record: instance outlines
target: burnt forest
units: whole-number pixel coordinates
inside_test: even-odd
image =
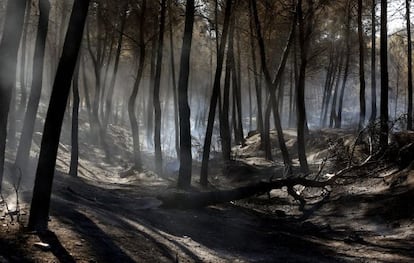
[[[0,0],[0,262],[86,262],[126,263],[131,262],[213,263],[282,262],[414,262],[414,153],[412,21],[414,5],[410,0],[62,0]]]

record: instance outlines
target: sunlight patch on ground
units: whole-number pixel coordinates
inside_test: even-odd
[[[177,262],[191,262],[195,261],[188,258],[188,252],[184,251],[180,246],[181,246],[190,251],[195,255],[203,262],[226,262],[229,260],[223,260],[224,255],[220,255],[216,252],[208,248],[193,240],[189,236],[178,237],[156,229],[151,229],[129,219],[122,217],[121,220],[130,225],[134,227],[139,231],[143,232],[156,240],[168,248],[171,253],[175,254],[177,258]],[[243,262],[242,260],[237,262]],[[176,244],[181,244],[179,246]],[[181,261],[184,259],[186,261]]]

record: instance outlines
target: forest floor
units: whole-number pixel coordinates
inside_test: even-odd
[[[302,189],[301,195],[306,197],[307,203],[302,212],[298,202],[288,194],[286,189],[276,189],[267,194],[198,209],[169,209],[160,207],[161,203],[157,196],[175,190],[176,171],[171,169],[161,176],[146,170],[140,173],[128,171],[128,163],[124,153],[120,150],[114,152],[112,164],[103,162],[102,152],[82,140],[79,177],[74,178],[67,175],[70,148],[63,141],[60,149],[53,191],[49,226],[50,232],[39,236],[23,229],[27,223],[33,178],[23,174],[19,189],[19,214],[6,214],[16,209],[16,197],[11,184],[17,177],[6,176],[3,188],[6,201],[0,207],[2,214],[0,224],[0,262],[352,262],[414,262],[414,170],[410,167],[402,169],[389,162],[371,162],[351,172],[326,189]],[[247,139],[245,147],[234,148],[236,162],[223,172],[220,160],[213,159],[210,165],[210,189],[230,189],[263,180],[267,181],[272,174],[275,178],[283,176],[280,160],[272,163],[265,161],[258,145],[258,136],[254,135]],[[341,155],[354,136],[352,132],[341,130],[314,131],[308,142],[309,161],[313,170],[317,171],[322,159],[328,158],[322,176],[341,169]],[[123,129],[111,127],[113,139],[121,149],[128,146],[124,139],[129,138]],[[295,159],[295,133],[286,130],[287,143]],[[194,163],[194,191],[203,191],[197,186],[199,164]],[[365,159],[356,147],[355,162]],[[151,158],[145,155],[145,163],[152,163]],[[276,149],[273,153],[277,160],[279,154]],[[174,167],[174,161],[165,167]]]

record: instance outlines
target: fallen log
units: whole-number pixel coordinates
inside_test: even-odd
[[[285,179],[268,182],[262,182],[229,190],[223,190],[204,192],[172,192],[166,193],[157,197],[162,203],[161,207],[168,208],[190,209],[195,208],[199,208],[217,204],[219,204],[246,198],[253,196],[267,193],[274,189],[279,189],[283,187],[290,189],[297,185],[301,185],[307,187],[311,187],[322,188],[332,183],[334,176],[328,180],[324,181],[315,181],[302,178]]]
[[[263,181],[258,183],[229,190],[222,190],[203,192],[168,192],[158,196],[157,199],[163,202],[162,203],[161,207],[166,208],[191,209],[196,208],[200,208],[212,205],[220,204],[247,198],[253,196],[267,193],[274,189],[280,189],[284,187],[288,187],[288,193],[301,203],[302,208],[303,207],[305,200],[293,190],[293,187],[299,185],[306,187],[319,188],[324,188],[329,185],[332,185],[337,179],[342,177],[347,173],[355,169],[360,168],[367,164],[372,159],[370,155],[365,161],[358,165],[347,167],[337,172],[324,181],[311,180],[301,177],[290,178],[282,179],[266,182]]]

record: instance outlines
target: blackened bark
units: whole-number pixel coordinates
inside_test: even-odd
[[[295,69],[296,63],[294,62],[296,59],[296,51],[295,53],[296,48],[294,48],[293,56],[293,61],[290,72],[290,79],[289,98],[289,110],[288,127],[291,128],[294,126],[294,122],[293,118],[295,113],[294,114],[295,108],[294,101],[294,93],[296,85],[295,86],[296,82],[295,74],[296,68]],[[294,46],[296,46],[295,44],[294,42]]]
[[[150,78],[148,90],[148,101],[146,105],[147,115],[147,127],[146,125],[147,133],[147,141],[148,145],[152,144],[154,137],[153,139],[154,129],[154,103],[153,99],[155,76],[156,66],[157,48],[157,39],[158,38],[154,37],[152,42],[152,46],[150,62]],[[158,23],[154,22],[154,32],[157,32],[158,28],[157,29],[157,24]]]
[[[281,79],[278,91],[277,99],[278,99],[279,112],[280,116],[282,116],[284,115],[284,103],[285,85],[285,79],[283,74]],[[281,121],[283,122],[283,117]]]
[[[109,148],[106,143],[104,132],[101,122],[99,118],[99,110],[101,105],[100,100],[100,96],[103,91],[102,86],[101,75],[104,58],[104,49],[102,46],[102,39],[98,38],[96,50],[96,56],[92,49],[89,31],[89,25],[86,26],[87,31],[86,35],[87,37],[87,46],[90,56],[92,60],[95,78],[95,91],[92,104],[92,111],[93,121],[91,124],[93,131],[93,137],[91,138],[97,139],[96,142],[100,143],[101,146],[105,153],[105,157],[108,161],[110,158]],[[100,5],[98,3],[97,8],[97,33],[100,37],[101,33],[101,28],[100,24],[102,18],[101,9]]]
[[[191,140],[190,119],[190,109],[188,103],[188,80],[190,68],[190,56],[194,21],[195,5],[194,0],[187,0],[185,17],[185,24],[183,41],[180,64],[180,71],[178,87],[179,108],[180,130],[180,164],[178,182],[178,188],[187,188],[191,185],[192,165]]]
[[[345,59],[345,65],[344,74],[343,78],[342,85],[339,97],[338,106],[337,121],[335,124],[335,128],[341,128],[342,124],[342,113],[343,103],[345,91],[347,80],[349,73],[350,60],[351,52],[351,44],[350,39],[351,27],[350,22],[351,24],[351,14],[350,1],[348,1],[347,6],[347,18],[345,36],[346,47],[345,54],[346,58]]]
[[[408,90],[407,88],[408,96],[407,117],[407,130],[412,130],[413,128],[413,104],[413,85],[412,80],[413,82],[412,71],[412,43],[411,34],[410,13],[410,1],[412,0],[406,0],[406,13],[407,35],[408,40],[407,47],[408,45],[407,52],[407,58],[408,84],[407,82]]]
[[[362,14],[362,0],[358,0],[358,27],[359,49],[359,69],[360,91],[359,97],[360,101],[360,106],[359,125],[359,129],[362,129],[364,125],[366,112],[365,90],[365,82],[364,57],[364,42],[363,35]]]
[[[295,24],[296,16],[294,16],[289,36],[285,47],[283,53],[274,81],[272,82],[271,78],[270,73],[267,66],[264,42],[261,30],[261,27],[258,15],[256,1],[250,1],[251,7],[251,11],[255,22],[256,30],[259,46],[262,69],[268,89],[269,95],[269,101],[272,106],[275,125],[277,132],[278,140],[284,163],[285,166],[290,173],[291,165],[291,159],[285,142],[279,114],[277,101],[276,96],[276,88],[280,85],[282,76],[285,68],[288,57],[289,51],[294,39],[296,23]],[[265,147],[270,147],[270,138],[265,138]],[[267,132],[265,128],[265,137],[267,136]],[[270,156],[266,156],[271,160],[271,153]]]
[[[248,83],[248,87],[249,103],[249,131],[252,131],[253,127],[253,100],[252,95],[251,78],[251,73],[249,67],[250,63],[250,57],[246,66],[246,67]]]
[[[381,18],[380,41],[380,55],[381,77],[381,91],[380,114],[380,144],[381,148],[385,150],[388,145],[388,121],[389,117],[388,108],[388,57],[387,59],[388,52],[387,48],[388,44],[387,33],[387,7],[388,1],[382,0],[381,3]]]
[[[160,23],[158,39],[157,57],[157,61],[155,75],[153,95],[154,119],[154,136],[155,158],[155,166],[158,173],[162,173],[162,162],[161,139],[161,113],[160,90],[161,72],[162,66],[163,52],[164,34],[165,28],[166,6],[166,0],[162,0],[161,4]]]
[[[5,20],[3,30],[2,39],[0,45],[0,192],[4,169],[7,132],[7,123],[12,91],[15,87],[16,79],[16,74],[18,55],[18,50],[23,28],[26,4],[26,0],[9,0],[7,3]]]
[[[370,122],[374,122],[377,116],[377,111],[376,84],[376,0],[372,0],[371,19],[372,28],[371,37],[371,111]]]
[[[337,64],[336,52],[334,52],[334,44],[332,43],[330,58],[329,66],[328,67],[326,79],[325,83],[323,99],[322,103],[321,126],[322,127],[326,127],[327,123],[327,118],[328,110],[332,94],[332,91],[333,83],[335,79],[336,75]]]
[[[169,26],[169,32],[170,52],[171,74],[172,78],[173,98],[174,117],[175,137],[175,148],[177,156],[178,159],[180,155],[179,134],[179,121],[178,104],[178,100],[176,76],[175,63],[174,48],[173,33],[173,29],[172,25],[173,17],[171,5],[171,0],[169,0],[168,3]],[[204,122],[204,118],[202,121]]]
[[[79,106],[80,102],[79,91],[79,81],[80,61],[79,57],[73,76],[72,85],[73,97],[72,114],[71,137],[71,155],[69,171],[69,175],[76,177],[78,176],[78,171],[79,149],[78,133],[79,121]]]
[[[122,49],[124,31],[127,18],[128,5],[128,1],[125,1],[122,13],[121,22],[119,30],[119,35],[117,43],[117,48],[116,50],[114,66],[112,74],[110,83],[108,89],[106,98],[105,103],[105,113],[103,119],[103,124],[104,134],[106,134],[107,127],[112,111],[112,104],[113,96],[119,65],[120,58]]]
[[[342,70],[343,68],[344,53],[342,50],[340,53],[340,58],[338,71],[337,78],[335,86],[333,95],[331,108],[330,115],[329,127],[332,128],[336,125],[337,121],[337,103],[338,99],[339,87],[341,79]]]
[[[249,20],[250,32],[249,36],[250,44],[250,49],[251,53],[253,70],[254,78],[254,82],[256,95],[257,105],[257,118],[256,122],[257,130],[260,134],[261,140],[261,144],[263,144],[264,134],[263,122],[262,105],[262,95],[261,88],[259,84],[259,80],[257,67],[256,60],[256,48],[254,38],[254,26],[253,21],[254,21],[251,17]]]
[[[220,91],[220,83],[223,65],[224,53],[228,31],[232,5],[232,0],[227,0],[226,4],[223,29],[221,40],[219,46],[219,51],[217,54],[217,63],[214,81],[213,88],[213,92],[211,98],[207,124],[205,140],[204,141],[203,150],[202,165],[200,173],[200,185],[206,186],[208,182],[208,166],[213,129],[216,110],[217,106],[217,102],[219,97]]]
[[[236,66],[236,61],[232,64],[234,65],[233,69],[237,82],[236,81],[237,84],[235,92],[235,98],[237,114],[237,143],[243,146],[245,146],[243,127],[243,120],[242,101],[241,96],[242,98],[242,91],[241,93],[242,87],[241,74],[241,57],[240,36],[241,32],[237,31],[239,32],[236,32],[237,54],[237,69]],[[235,56],[233,56],[234,61],[235,60]]]
[[[35,124],[41,93],[43,81],[44,59],[46,41],[49,23],[50,2],[47,0],[39,0],[40,13],[35,47],[33,62],[33,67],[31,89],[28,103],[24,119],[23,127],[19,145],[16,157],[16,165],[23,170],[27,166],[30,154],[30,150]]]
[[[81,43],[86,17],[88,12],[89,0],[75,0],[72,11],[61,57],[59,63],[53,87],[49,106],[46,117],[39,158],[35,181],[28,225],[29,229],[39,231],[47,231],[49,211],[52,187],[60,135],[66,106],[71,85],[71,81],[75,67]]]
[[[223,93],[223,99],[220,114],[219,112],[220,120],[220,131],[222,151],[223,160],[228,161],[231,157],[231,132],[229,122],[229,117],[230,95],[231,71],[232,67],[231,65],[232,61],[231,57],[234,55],[233,50],[234,23],[234,16],[232,15],[228,39],[225,73]]]
[[[133,139],[134,168],[138,170],[142,169],[142,165],[140,149],[139,124],[136,114],[136,100],[145,65],[146,48],[145,46],[144,33],[145,35],[144,28],[146,15],[146,0],[143,0],[141,8],[140,19],[140,29],[139,36],[140,40],[139,44],[140,52],[139,57],[138,70],[133,89],[130,97],[128,101],[128,114],[130,121]]]
[[[23,31],[22,35],[21,46],[20,70],[20,74],[19,78],[20,82],[20,90],[21,94],[19,104],[17,108],[18,108],[18,115],[20,119],[24,114],[27,101],[26,72],[26,67],[27,45],[27,34],[30,22],[31,10],[32,5],[31,4],[29,0],[26,4],[26,11]]]
[[[311,25],[313,14],[313,0],[308,0],[308,13],[306,17],[304,16],[302,6],[302,0],[298,0],[297,13],[299,21],[299,34],[300,56],[301,64],[300,66],[298,83],[296,92],[297,106],[297,137],[298,153],[301,169],[303,173],[307,174],[309,171],[306,154],[305,138],[306,132],[306,117],[305,94],[305,85],[306,71],[308,59],[307,56],[308,54],[309,40],[311,32]]]
[[[82,57],[82,72],[83,88],[85,99],[85,104],[87,113],[88,113],[90,133],[91,139],[94,135],[93,134],[93,130],[92,125],[94,120],[93,115],[92,109],[89,92],[88,85],[87,73],[85,57]]]

